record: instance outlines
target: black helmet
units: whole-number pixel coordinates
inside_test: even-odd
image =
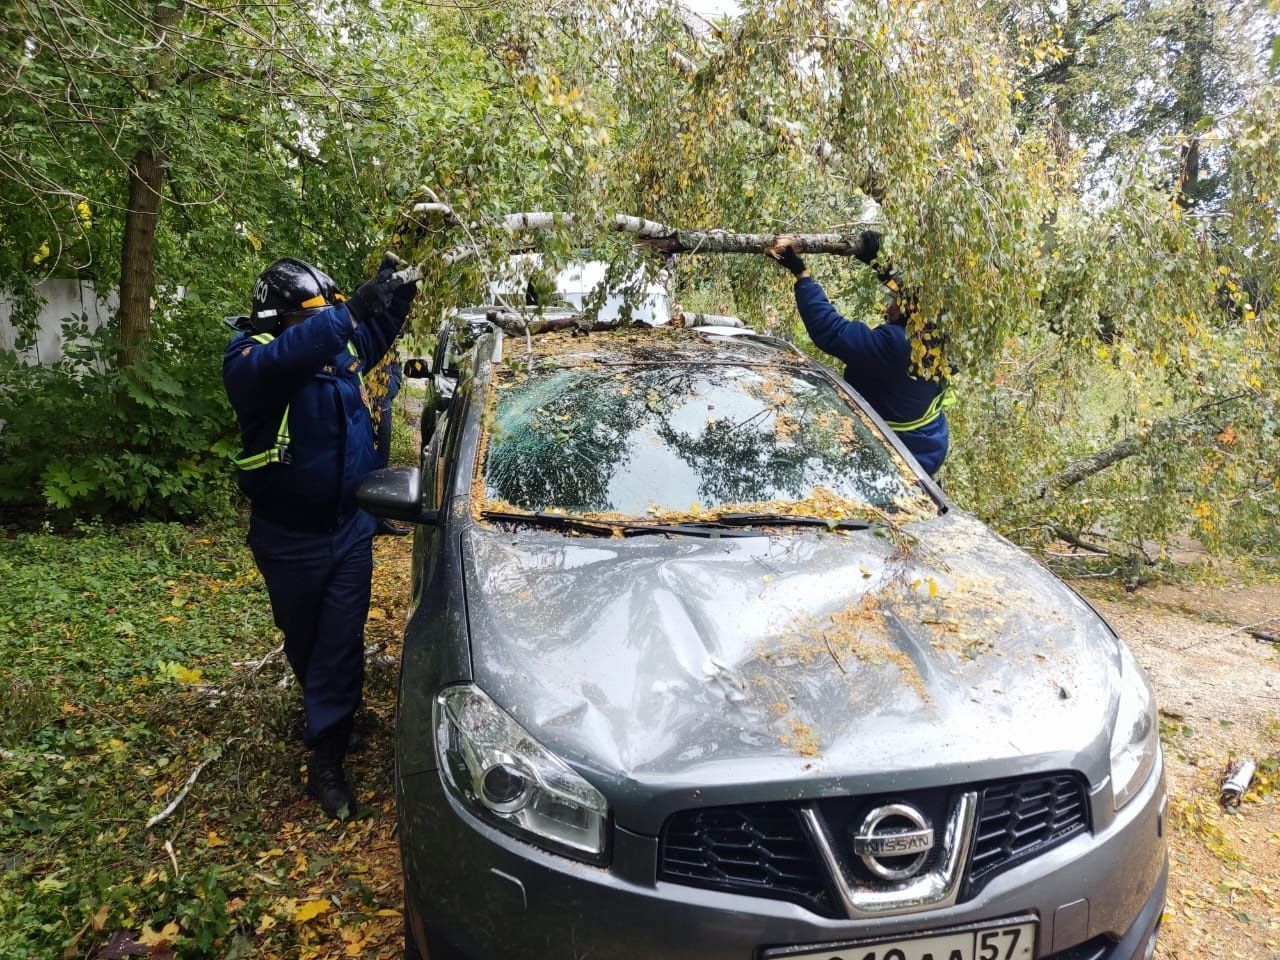
[[[311,313],[342,302],[345,298],[338,290],[335,282],[326,274],[310,264],[295,258],[284,258],[270,265],[258,278],[254,285],[249,325],[258,333],[275,333],[286,314]]]

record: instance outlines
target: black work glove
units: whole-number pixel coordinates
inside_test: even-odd
[[[791,237],[781,237],[776,239],[774,243],[763,251],[765,255],[773,259],[797,277],[806,272],[807,268],[803,260],[793,247]]]
[[[873,267],[880,282],[888,287],[895,295],[901,292],[900,283],[891,266],[885,265],[874,267],[874,262],[879,254],[881,246],[881,234],[876,231],[867,230],[861,232],[853,253],[854,257],[867,265]]]
[[[858,241],[853,252],[855,258],[868,265],[872,264],[878,255],[881,247],[881,234],[876,231],[867,230],[860,233]]]
[[[408,282],[396,276],[396,271],[405,264],[393,254],[386,253],[375,276],[360,285],[346,303],[353,320],[357,324],[366,322],[380,313],[390,313],[402,322],[407,315],[409,307],[416,292],[416,284]]]

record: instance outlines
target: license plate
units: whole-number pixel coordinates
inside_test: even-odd
[[[982,927],[908,939],[871,943],[837,944],[815,950],[793,948],[783,951],[768,951],[765,956],[771,960],[1034,960],[1036,924],[1031,922]]]

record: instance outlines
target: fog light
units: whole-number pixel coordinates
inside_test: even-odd
[[[510,814],[522,809],[528,801],[532,785],[529,777],[517,767],[504,763],[498,763],[485,770],[480,779],[480,791],[482,800],[487,807],[497,813]]]

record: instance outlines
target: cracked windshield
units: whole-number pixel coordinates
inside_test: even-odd
[[[930,509],[921,488],[838,392],[818,375],[805,371],[763,366],[665,364],[648,366],[561,368],[536,376],[500,378],[485,461],[485,510],[554,510],[619,519],[697,519],[737,511],[817,516],[828,520]]]

